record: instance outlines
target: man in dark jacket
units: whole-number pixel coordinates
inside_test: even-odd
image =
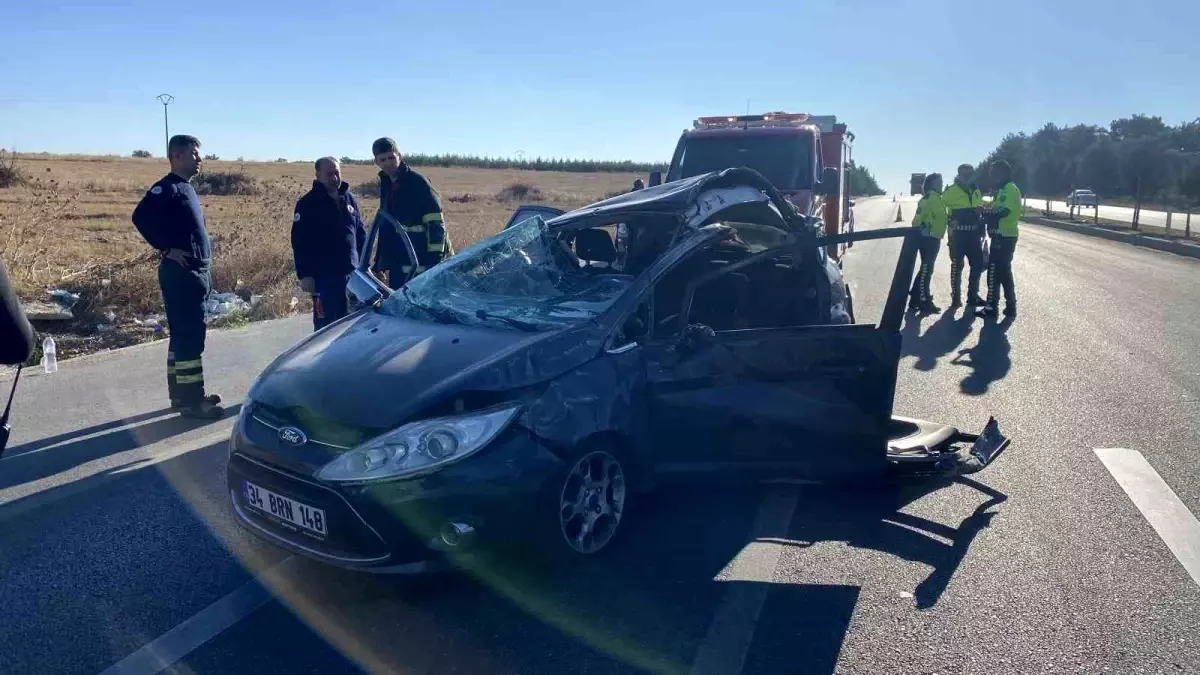
[[[172,408],[186,416],[213,419],[223,416],[220,395],[206,394],[202,360],[206,336],[205,303],[211,291],[211,246],[200,201],[189,181],[201,170],[200,142],[193,136],[175,135],[167,142],[171,172],[152,186],[134,210],[131,219],[147,243],[161,254],[158,275],[170,332],[167,369],[168,389]]]
[[[346,287],[349,274],[357,267],[365,239],[365,227],[357,200],[341,177],[339,162],[331,156],[316,160],[316,178],[310,191],[300,198],[294,210],[291,236],[296,272],[302,289],[312,295],[314,329],[319,330],[348,314]]]
[[[437,264],[454,253],[446,229],[439,197],[426,178],[409,167],[403,160],[395,141],[390,138],[380,138],[373,143],[372,150],[376,164],[380,169],[380,210],[394,221],[381,217],[374,269],[386,273],[388,285],[394,287],[401,285],[410,275],[416,275]],[[417,257],[417,261],[412,261],[397,227],[403,228],[412,242]]]

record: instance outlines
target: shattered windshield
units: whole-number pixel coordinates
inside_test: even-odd
[[[530,332],[551,330],[593,318],[607,309],[633,281],[633,277],[582,267],[566,240],[550,230],[541,216],[532,216],[493,236],[479,242],[411,281],[385,301],[382,311],[396,316],[447,323],[488,326]]]

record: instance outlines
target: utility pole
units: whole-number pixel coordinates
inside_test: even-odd
[[[157,96],[157,100],[162,103],[164,110],[164,133],[165,153],[169,154],[169,129],[167,107],[173,100],[173,95],[163,93]]]

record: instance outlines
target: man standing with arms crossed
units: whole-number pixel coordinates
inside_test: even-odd
[[[974,169],[970,164],[962,164],[958,168],[954,183],[943,192],[943,200],[949,215],[949,246],[951,258],[951,278],[952,298],[951,307],[961,307],[961,281],[964,257],[969,265],[969,271],[967,304],[973,306],[983,305],[983,301],[979,296],[979,282],[983,269],[983,250],[982,245],[983,229],[979,211],[982,201],[981,191],[969,182]]]
[[[1000,292],[1005,296],[1005,316],[1016,317],[1015,285],[1012,270],[1012,262],[1018,237],[1018,221],[1022,212],[1022,194],[1012,180],[1012,167],[1007,161],[1001,160],[992,164],[989,176],[998,189],[989,212],[990,222],[996,224],[989,227],[991,242],[987,274],[988,280],[988,295],[986,305],[978,311],[979,316],[989,317],[996,316],[999,308]]]
[[[394,140],[386,137],[375,140],[372,147],[375,162],[380,170],[380,230],[374,268],[387,273],[387,284],[395,289],[412,275],[420,274],[453,253],[445,225],[439,197],[426,178],[409,167],[404,161]],[[412,261],[397,228],[403,228],[412,242],[417,258]]]
[[[313,296],[314,330],[319,330],[348,314],[346,287],[349,274],[357,267],[365,239],[365,228],[357,200],[341,177],[339,161],[332,157],[322,157],[315,162],[316,177],[311,190],[299,199],[294,210],[291,236],[296,272],[302,289]]]
[[[206,419],[217,419],[224,415],[220,395],[206,394],[202,360],[206,334],[204,305],[211,291],[211,246],[200,201],[189,181],[201,170],[200,141],[193,136],[175,135],[168,141],[168,157],[172,171],[152,186],[134,210],[131,219],[147,243],[160,253],[158,276],[169,326],[167,377],[171,408],[185,416]]]

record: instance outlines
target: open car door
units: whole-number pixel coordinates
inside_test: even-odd
[[[535,216],[540,216],[545,220],[549,220],[564,213],[564,211],[553,207],[541,205],[522,205],[515,210],[503,229],[507,229],[522,221]]]
[[[991,419],[981,435],[964,434],[949,426],[893,416],[893,402],[902,341],[900,330],[906,295],[915,268],[916,246],[910,227],[810,238],[760,252],[697,277],[688,284],[680,314],[686,327],[677,339],[648,344],[645,349],[652,438],[664,473],[704,473],[737,474],[759,479],[834,481],[890,473],[947,476],[976,472],[992,461],[1008,444]],[[792,260],[811,260],[803,252],[808,248],[885,237],[905,237],[883,316],[879,324],[821,325],[785,320],[779,325],[749,329],[714,321],[729,290],[745,283],[736,278],[751,267],[791,253]]]

